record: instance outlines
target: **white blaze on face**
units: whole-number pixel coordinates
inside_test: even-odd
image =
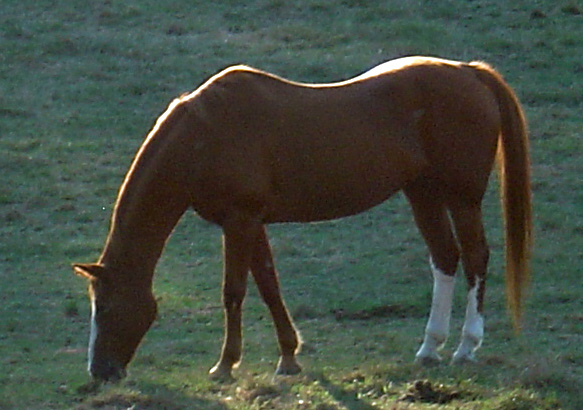
[[[98,330],[96,320],[96,312],[97,308],[94,296],[91,301],[91,312],[90,331],[90,335],[88,349],[88,370],[90,370],[93,362],[94,354],[95,343],[97,338]]]

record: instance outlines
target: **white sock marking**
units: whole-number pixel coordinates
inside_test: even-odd
[[[96,320],[96,303],[94,299],[91,302],[91,312],[90,331],[90,335],[88,349],[88,370],[90,371],[93,361],[94,357],[94,353],[95,343],[97,338],[98,330]]]
[[[429,319],[425,331],[425,336],[424,341],[416,356],[417,359],[423,359],[427,358],[436,360],[440,360],[437,350],[445,343],[449,334],[449,330],[453,295],[455,283],[455,277],[446,275],[434,265],[430,258],[430,264],[434,279],[433,295],[431,309]]]
[[[466,314],[462,332],[462,339],[458,348],[452,357],[454,361],[474,360],[474,351],[478,349],[482,343],[484,331],[484,321],[482,316],[478,310],[478,290],[482,283],[479,279],[474,287],[468,291],[467,300]]]
[[[482,315],[478,311],[478,294],[477,296],[478,289],[481,284],[479,281],[468,293],[468,301],[466,311],[466,315],[465,322],[463,328],[463,334],[470,335],[477,339],[482,340],[483,336],[483,319]]]

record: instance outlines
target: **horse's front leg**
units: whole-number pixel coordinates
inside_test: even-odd
[[[300,339],[289,314],[282,299],[276,271],[275,269],[271,251],[264,226],[258,236],[255,245],[251,262],[251,271],[262,297],[269,309],[273,318],[276,329],[280,350],[280,359],[276,370],[276,374],[290,375],[299,373],[302,369],[297,362],[295,357],[300,345]]]
[[[238,214],[230,217],[223,223],[223,250],[224,254],[223,299],[225,318],[225,336],[219,361],[210,371],[210,377],[217,379],[228,380],[232,379],[231,370],[241,361],[242,351],[242,331],[241,327],[242,311],[242,306],[246,293],[248,272],[250,267],[250,263],[253,244],[261,226],[261,224],[250,217],[243,214]]]

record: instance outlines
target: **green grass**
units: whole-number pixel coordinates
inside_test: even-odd
[[[583,258],[583,120],[582,3],[570,1],[445,1],[269,0],[208,2],[179,0],[172,2],[151,1],[5,0],[0,6],[0,346],[0,409],[342,409],[577,409],[583,407],[583,304],[580,275]],[[188,214],[179,225],[158,268],[155,285],[161,313],[130,367],[130,377],[119,386],[91,387],[84,367],[89,315],[84,282],[71,274],[70,263],[95,261],[103,245],[117,188],[144,136],[171,99],[194,88],[219,69],[234,63],[250,64],[296,80],[331,81],[350,77],[384,60],[408,54],[426,54],[464,60],[482,59],[499,68],[524,102],[531,129],[536,240],[526,325],[522,336],[514,337],[505,309],[500,215],[495,183],[486,198],[485,212],[492,257],[486,304],[486,337],[478,365],[458,368],[445,365],[427,369],[411,364],[425,325],[431,289],[426,251],[401,195],[366,214],[325,224],[270,226],[284,293],[306,343],[300,359],[306,370],[302,376],[273,379],[277,349],[271,320],[253,288],[245,305],[245,356],[234,384],[210,383],[205,374],[218,357],[222,332],[220,300],[220,231]],[[451,354],[459,335],[465,288],[460,277],[456,294],[452,334],[444,353]]]

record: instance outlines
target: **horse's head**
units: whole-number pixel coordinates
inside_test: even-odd
[[[141,284],[130,283],[123,279],[125,275],[115,272],[100,264],[75,264],[74,269],[75,273],[90,280],[89,295],[91,302],[91,329],[88,354],[88,370],[93,378],[102,381],[117,381],[125,376],[125,370],[140,342],[156,317],[156,302],[151,292],[151,287]]]

